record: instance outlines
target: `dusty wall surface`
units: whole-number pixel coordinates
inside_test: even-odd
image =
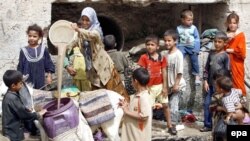
[[[27,44],[26,30],[28,26],[33,23],[36,23],[44,27],[50,24],[51,14],[51,4],[52,0],[1,0],[0,3],[0,38],[0,61],[1,59],[0,66],[0,75],[2,81],[2,76],[6,69],[15,69],[17,64],[17,60],[19,55],[20,48]]]
[[[147,34],[152,32],[160,35],[164,32],[165,28],[173,28],[179,24],[179,13],[184,8],[190,8],[194,11],[195,19],[194,24],[202,31],[205,29],[215,27],[225,31],[224,23],[225,18],[230,11],[236,11],[240,16],[240,30],[245,32],[248,44],[248,53],[246,61],[246,77],[248,82],[250,82],[250,64],[249,50],[250,46],[250,32],[249,28],[250,16],[249,12],[250,4],[250,0],[228,0],[227,3],[207,4],[195,4],[196,0],[189,3],[184,3],[192,0],[177,0],[176,1],[170,0],[161,0],[162,3],[151,4],[147,1],[142,0],[136,1],[143,4],[141,5],[137,5],[135,0],[130,1],[126,0],[124,1],[120,0],[92,0],[92,3],[88,1],[83,3],[83,0],[1,0],[0,3],[0,68],[0,81],[1,83],[3,73],[8,69],[15,69],[18,62],[18,59],[20,48],[27,44],[26,30],[29,24],[36,23],[44,28],[50,25],[53,19],[55,20],[60,17],[52,16],[53,11],[59,10],[57,14],[62,14],[62,18],[68,19],[74,21],[79,17],[81,9],[86,6],[91,6],[96,7],[97,13],[107,14],[112,16],[117,20],[124,32],[125,38],[128,40],[143,38]],[[71,7],[64,11],[60,11],[60,9],[52,9],[52,4],[64,3],[76,5],[75,9]],[[189,80],[190,80],[189,76],[184,76]],[[95,1],[99,1],[100,3],[94,3]],[[211,0],[212,2],[217,0]],[[172,3],[174,2],[180,2],[178,3]]]

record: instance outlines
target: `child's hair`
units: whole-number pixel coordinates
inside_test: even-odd
[[[106,49],[108,50],[113,49],[115,48],[116,44],[116,40],[114,35],[106,35],[104,38],[104,42],[103,40]]]
[[[22,81],[23,79],[22,73],[16,70],[8,70],[4,73],[3,77],[3,81],[8,88],[10,88],[12,84],[16,84]]]
[[[132,74],[133,79],[138,81],[140,85],[145,86],[147,85],[150,79],[150,77],[148,72],[145,68],[139,67],[141,68],[138,68],[133,71],[133,76]]]
[[[189,16],[193,17],[193,12],[192,11],[188,9],[183,9],[185,10],[182,10],[180,17],[182,19],[183,19]]]
[[[179,39],[179,36],[176,30],[171,29],[166,31],[165,30],[164,36],[171,36],[173,39],[175,41]]]
[[[231,19],[235,19],[238,24],[239,22],[239,15],[235,13],[237,12],[234,11],[228,15],[227,18],[227,23],[230,23],[231,21]]]
[[[220,69],[218,70],[214,73],[212,77],[213,77],[213,80],[216,80],[221,77],[225,76],[231,78],[231,75],[229,70],[224,69]]]
[[[228,39],[227,34],[226,33],[222,31],[218,31],[215,36],[214,38],[217,39],[221,39],[225,41],[229,40]]]
[[[28,35],[30,31],[34,31],[38,32],[39,37],[43,37],[43,31],[41,27],[36,24],[32,24],[34,25],[30,25],[27,30],[26,32]]]
[[[157,44],[158,46],[159,44],[159,37],[153,34],[150,35],[145,38],[145,43],[149,43],[147,42],[151,41]]]
[[[239,15],[235,13],[237,12],[233,11],[232,13],[227,16],[226,24],[228,25],[231,21],[233,19],[235,19],[237,24],[239,23]],[[229,31],[229,29],[227,26],[227,31]]]
[[[223,76],[219,78],[216,80],[217,85],[222,89],[227,92],[228,92],[232,89],[233,83],[232,85],[232,81],[229,77],[225,76]]]

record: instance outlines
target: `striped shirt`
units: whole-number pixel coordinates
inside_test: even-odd
[[[236,105],[240,103],[240,99],[239,96],[243,94],[242,93],[241,90],[232,88],[230,92],[224,95],[222,99],[223,105],[226,109],[228,113],[229,112],[235,112],[235,109]]]

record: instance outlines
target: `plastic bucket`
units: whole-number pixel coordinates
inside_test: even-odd
[[[57,109],[57,101],[55,100],[47,104],[42,108],[47,109],[47,111],[43,118],[43,124],[46,134],[47,132],[48,137],[53,139],[55,137],[67,131],[76,127],[79,123],[79,112],[73,101],[69,98],[61,98],[60,107],[61,108]]]
[[[66,45],[72,41],[73,40],[76,33],[72,27],[71,26],[71,22],[64,20],[59,20],[52,24],[52,25],[49,30],[49,38],[51,42],[53,45],[58,47],[58,44],[66,44]]]

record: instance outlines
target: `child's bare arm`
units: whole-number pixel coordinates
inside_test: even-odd
[[[225,121],[228,123],[231,117],[233,116],[234,112],[228,112],[226,117]]]
[[[168,91],[167,87],[168,85],[167,78],[168,80],[167,75],[168,77],[167,73],[168,73],[166,68],[163,68],[162,70],[163,80],[163,84],[162,95],[166,97],[168,95]]]
[[[209,89],[209,85],[207,81],[208,80],[204,80],[204,88],[207,93]]]
[[[217,111],[226,112],[228,111],[223,107],[221,106],[217,106],[216,109]]]
[[[42,110],[38,112],[39,116],[41,117],[48,111],[46,109],[42,109]]]

